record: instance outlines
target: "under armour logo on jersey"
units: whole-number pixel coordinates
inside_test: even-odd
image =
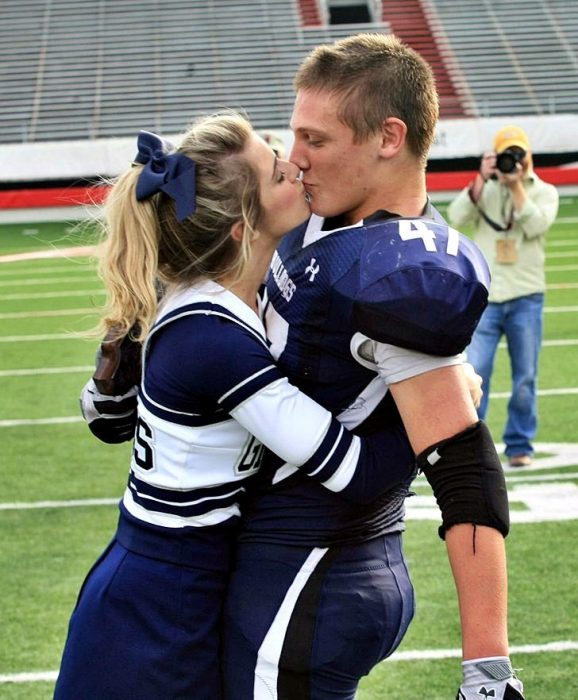
[[[310,264],[305,270],[305,274],[310,273],[309,282],[313,282],[316,276],[320,270],[320,266],[316,262],[316,258],[312,258]]]

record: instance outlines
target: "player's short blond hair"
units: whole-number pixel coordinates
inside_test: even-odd
[[[322,45],[313,50],[302,63],[294,80],[295,90],[310,90],[338,94],[341,100],[338,116],[353,131],[357,141],[362,141],[378,131],[387,117],[397,117],[407,125],[407,143],[412,153],[425,163],[435,134],[435,129],[439,114],[438,98],[433,71],[428,63],[416,52],[394,35],[364,33],[345,38],[330,45]]]

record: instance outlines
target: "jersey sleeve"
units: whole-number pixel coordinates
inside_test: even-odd
[[[464,363],[464,354],[457,354],[447,357],[429,355],[413,350],[375,341],[360,333],[356,333],[353,337],[351,343],[352,355],[361,365],[378,372],[388,386],[433,370]]]
[[[490,280],[488,266],[481,252],[473,242],[445,224],[423,219],[398,219],[368,227],[365,243],[361,253],[353,299],[352,318],[354,329],[378,341],[432,355],[449,356],[462,352],[468,344],[487,302]]]

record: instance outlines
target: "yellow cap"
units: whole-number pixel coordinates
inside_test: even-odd
[[[509,148],[514,147],[518,147],[526,151],[530,150],[529,140],[524,130],[519,127],[513,125],[509,125],[499,130],[494,137],[494,150],[496,153],[500,153]]]

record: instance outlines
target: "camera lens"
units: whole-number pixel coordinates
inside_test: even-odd
[[[513,153],[506,151],[497,156],[496,163],[496,168],[501,172],[505,174],[511,173],[516,169],[516,165],[518,160]]]
[[[515,171],[517,163],[522,161],[527,153],[523,150],[518,148],[509,148],[498,154],[496,160],[496,167],[501,173],[508,174]]]

